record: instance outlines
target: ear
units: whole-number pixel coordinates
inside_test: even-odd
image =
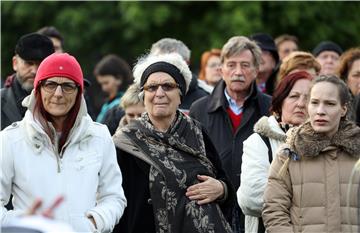
[[[342,110],[341,117],[344,117],[346,114],[348,109],[347,106],[342,106]]]
[[[12,59],[12,66],[14,71],[16,72],[17,70],[18,60],[16,56],[13,56]]]
[[[220,68],[220,72],[222,79],[224,77],[223,72],[223,65],[225,64],[221,64]]]

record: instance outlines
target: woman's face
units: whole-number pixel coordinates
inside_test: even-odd
[[[307,79],[301,79],[296,81],[293,87],[286,98],[284,100],[282,104],[282,111],[281,118],[282,122],[287,124],[298,125],[302,124],[306,120],[308,116],[306,108],[307,99],[311,81]]]
[[[310,96],[310,100],[308,105],[308,109],[310,120],[311,125],[315,131],[319,133],[323,133],[328,136],[333,136],[337,132],[339,125],[341,117],[345,116],[347,109],[346,107],[341,105],[339,91],[336,85],[332,83],[326,82],[319,82],[314,85],[311,91]]]
[[[352,94],[355,95],[356,95],[360,94],[360,59],[354,61],[349,71],[349,73],[347,79],[347,84],[350,89]]]
[[[144,105],[142,103],[138,103],[138,104],[128,106],[125,110],[125,116],[127,123],[129,123],[133,120],[139,118],[141,115],[145,110]]]
[[[53,77],[43,81],[40,88],[42,101],[45,111],[49,113],[53,118],[53,119],[58,118],[65,118],[73,106],[76,100],[77,94],[79,90],[75,82],[70,79],[61,77]]]
[[[218,56],[211,56],[207,62],[205,70],[205,76],[206,82],[210,85],[215,86],[222,78],[220,69],[221,65],[220,57]]]
[[[145,108],[151,118],[159,120],[167,118],[171,118],[175,117],[176,111],[181,102],[180,99],[180,91],[174,79],[168,74],[164,72],[155,72],[150,75],[147,80],[144,86],[144,102]]]
[[[121,80],[117,79],[112,75],[100,75],[96,76],[97,81],[100,85],[103,91],[108,94],[109,97],[113,97],[117,95],[118,89],[121,84]]]

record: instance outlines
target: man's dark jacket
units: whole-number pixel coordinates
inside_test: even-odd
[[[24,116],[27,109],[21,105],[22,100],[28,95],[31,94],[23,89],[22,89],[21,85],[15,77],[14,77],[12,82],[7,86],[5,87],[0,90],[1,96],[1,130],[3,129],[14,122],[22,120]]]
[[[197,76],[193,74],[192,79],[189,86],[189,89],[183,100],[179,107],[182,110],[186,112],[189,110],[192,103],[201,98],[205,96],[208,96],[208,93],[204,90],[198,86]]]
[[[251,89],[249,97],[244,103],[242,120],[240,125],[234,135],[231,120],[226,110],[229,105],[224,94],[224,90],[226,85],[223,79],[215,88],[211,95],[202,98],[193,103],[190,109],[190,116],[201,122],[208,132],[219,154],[223,167],[234,186],[235,190],[239,189],[243,147],[243,141],[247,139],[253,132],[253,128],[256,122],[263,116],[268,114],[271,102],[271,97],[258,90],[254,81],[251,85]]]

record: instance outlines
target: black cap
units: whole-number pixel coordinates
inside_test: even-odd
[[[53,44],[51,40],[46,36],[36,33],[31,33],[29,34],[23,35],[18,41],[15,48],[15,54],[19,55],[22,59],[26,60],[37,61],[41,61],[45,58],[51,54],[55,52]]]
[[[315,57],[317,57],[321,52],[326,51],[333,51],[339,54],[339,57],[343,52],[343,51],[341,47],[337,44],[335,42],[329,41],[322,41],[314,48],[312,52]]]
[[[259,47],[263,50],[271,52],[272,55],[276,62],[277,64],[279,60],[279,57],[277,49],[277,48],[273,39],[269,34],[263,33],[258,33],[251,35],[249,38],[257,43]]]
[[[91,81],[85,78],[83,78],[85,88],[86,87],[90,87],[92,83],[90,82]]]

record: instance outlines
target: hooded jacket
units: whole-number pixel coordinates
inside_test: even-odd
[[[239,189],[237,191],[237,199],[240,207],[245,215],[245,232],[258,232],[258,217],[261,217],[261,213],[263,205],[263,196],[268,178],[268,173],[270,166],[268,148],[260,135],[268,137],[271,146],[272,154],[275,155],[277,150],[281,144],[285,142],[286,136],[284,131],[280,127],[278,122],[273,115],[269,117],[264,116],[258,121],[254,127],[254,133],[248,139],[244,141],[243,146],[241,182]]]
[[[0,132],[1,148],[1,189],[0,193],[1,203],[1,223],[5,224],[15,217],[25,213],[33,203],[36,198],[42,198],[43,206],[40,211],[52,204],[56,197],[63,195],[65,200],[54,212],[54,219],[69,223],[75,231],[82,232],[96,231],[93,225],[87,217],[92,216],[95,220],[98,232],[110,232],[119,220],[126,206],[126,201],[122,187],[122,175],[117,164],[115,147],[106,126],[93,122],[86,111],[86,105],[83,97],[77,118],[65,144],[66,148],[62,157],[59,156],[57,146],[53,144],[32,112],[35,104],[34,90],[31,95],[26,98],[23,103],[28,109],[23,120],[15,123]],[[13,200],[14,210],[7,211],[4,206],[9,200],[10,194],[13,194]]]
[[[350,177],[356,161],[360,159],[360,128],[350,121],[341,121],[337,133],[331,138],[315,132],[308,121],[298,128],[294,128],[288,132],[287,144],[281,146],[277,156],[271,165],[269,179],[264,196],[264,206],[262,214],[265,226],[268,232],[359,232],[359,198],[360,172],[356,173],[352,182],[350,184]]]

